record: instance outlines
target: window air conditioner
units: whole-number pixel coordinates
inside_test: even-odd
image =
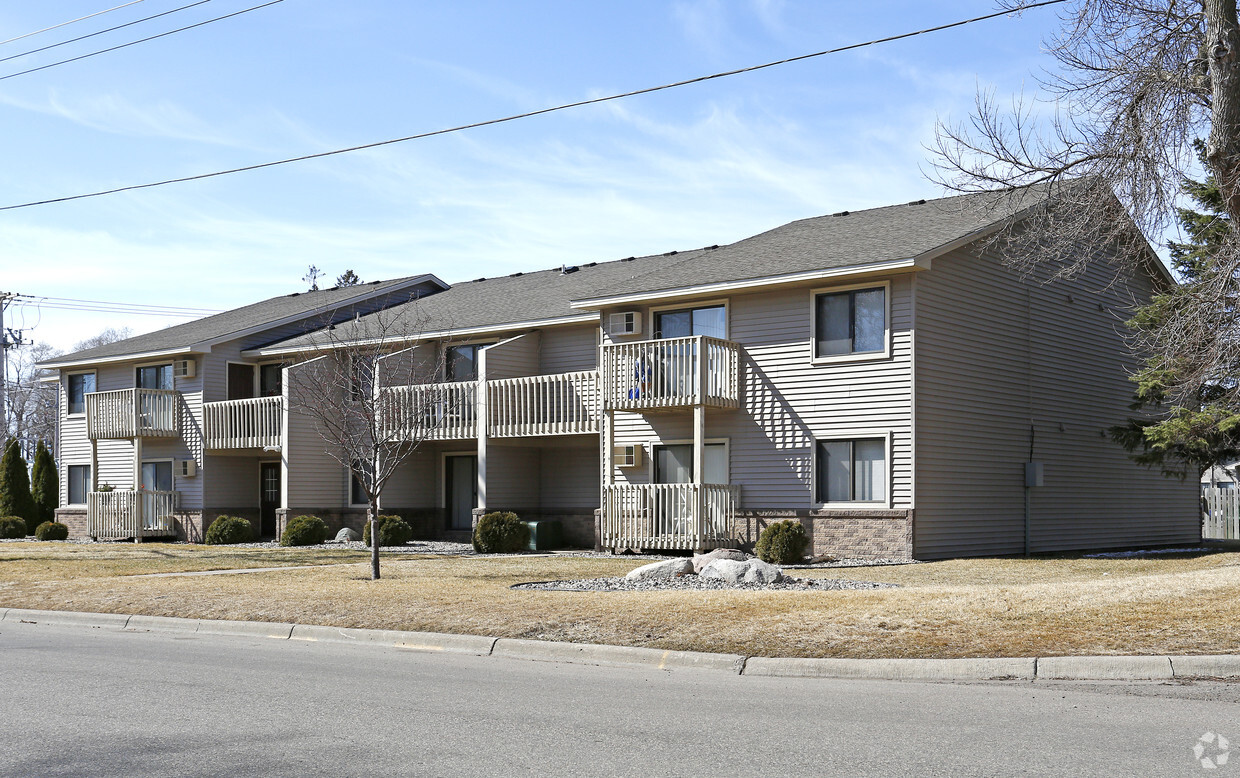
[[[173,373],[175,378],[191,378],[195,377],[195,360],[191,359],[175,360],[173,366]]]
[[[614,448],[614,457],[616,466],[621,467],[637,467],[641,465],[643,447],[640,445],[621,445]]]
[[[618,335],[631,335],[640,334],[641,330],[641,313],[637,311],[630,311],[626,312],[614,313],[609,315],[609,320],[608,333],[613,336]]]
[[[197,475],[196,461],[192,459],[187,460],[176,460],[174,463],[174,474],[178,477],[193,477]]]

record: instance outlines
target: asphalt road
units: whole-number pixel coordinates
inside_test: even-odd
[[[5,622],[0,630],[0,776],[618,775],[893,775],[1240,776],[1240,684],[1200,683],[1049,684],[1042,682],[955,684],[744,677],[715,672],[612,668],[411,652],[377,646],[63,627]],[[1233,740],[1230,763],[1207,772],[1193,756],[1193,747],[1207,731]],[[1218,759],[1217,739],[1202,754]]]

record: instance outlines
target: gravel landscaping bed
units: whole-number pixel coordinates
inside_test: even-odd
[[[520,583],[509,587],[518,590],[534,590],[586,592],[695,590],[779,590],[802,591],[849,590],[867,590],[899,588],[897,584],[835,579],[806,579],[786,578],[778,583],[766,584],[754,584],[746,583],[730,584],[720,579],[705,578],[693,575],[679,577],[636,581],[621,577]]]

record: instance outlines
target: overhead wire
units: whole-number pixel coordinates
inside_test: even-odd
[[[22,294],[17,297],[64,302],[94,304],[115,305],[123,305],[146,308],[169,309],[175,310],[198,311],[208,313],[220,313],[220,309],[201,308],[189,306],[173,306],[127,303],[115,303],[108,301],[89,300],[74,298],[59,298],[61,297],[26,295]]]
[[[218,313],[219,309],[212,309],[127,303],[116,303],[105,301],[93,301],[23,295],[19,295],[14,302],[19,306],[33,306],[41,314],[43,308],[58,310],[167,317],[172,318],[198,318]]]
[[[1015,8],[923,29],[760,64],[640,89],[572,102],[512,115],[380,141],[211,172],[107,189],[93,192],[3,206],[0,211],[5,211],[84,199],[205,179],[338,155],[515,121],[545,114],[647,94],[761,70],[791,63],[941,31],[1041,7],[1064,3],[1068,0],[1043,0]]]
[[[0,81],[62,65],[118,50],[199,27],[283,2],[285,0],[269,0],[271,1],[247,8],[228,14],[137,40],[48,64],[9,74],[0,77]]]
[[[11,38],[0,42],[0,46],[19,40],[72,24],[81,21],[92,18],[142,2],[144,0],[130,0],[132,1],[111,8],[38,30]]]
[[[87,39],[155,19],[210,2],[213,0],[199,0],[193,3],[118,25],[109,28],[20,53],[0,58],[0,62],[3,62],[41,52]]]

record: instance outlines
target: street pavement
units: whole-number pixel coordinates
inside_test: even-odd
[[[388,646],[0,622],[0,656],[5,675],[0,700],[0,776],[312,776],[606,775],[969,776],[1046,775],[1101,776],[1240,776],[1240,685],[1214,682],[992,682],[964,684],[760,677],[706,671],[594,666],[404,650]]]

